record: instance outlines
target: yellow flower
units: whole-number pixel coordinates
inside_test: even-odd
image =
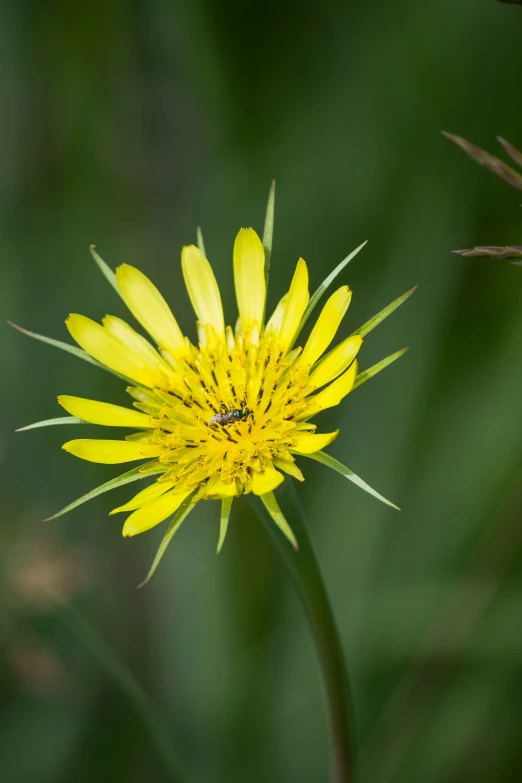
[[[289,289],[265,324],[267,262],[272,237],[265,235],[265,247],[253,228],[241,229],[233,246],[233,272],[239,316],[234,329],[226,327],[220,292],[211,266],[201,249],[193,245],[183,248],[181,259],[184,280],[197,320],[197,345],[183,335],[167,302],[152,282],[137,268],[123,263],[114,274],[93,250],[96,260],[150,340],[119,318],[107,315],[100,324],[82,315],[71,314],[65,324],[81,350],[29,333],[87,359],[123,377],[133,402],[131,408],[62,394],[57,400],[72,418],[49,420],[30,427],[53,423],[87,423],[133,430],[119,439],[75,439],[64,443],[64,450],[84,460],[110,464],[149,460],[144,464],[111,481],[67,507],[62,513],[107,489],[151,475],[155,481],[110,514],[130,512],[123,526],[123,536],[135,536],[174,516],[166,537],[168,543],[189,511],[201,500],[221,499],[222,507],[218,552],[225,536],[233,497],[249,493],[260,495],[276,523],[296,548],[298,544],[272,493],[287,475],[304,480],[295,458],[306,456],[326,463],[384,501],[352,472],[321,451],[337,437],[339,431],[320,433],[312,419],[321,411],[339,404],[355,387],[403,353],[393,355],[359,376],[357,357],[365,334],[409,296],[409,292],[331,350],[331,346],[353,295],[346,284],[337,289],[326,302],[304,344],[295,345],[303,325],[331,280],[360,248],[345,259],[310,300],[307,264],[299,258]]]

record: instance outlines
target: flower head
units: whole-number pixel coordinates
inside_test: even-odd
[[[200,500],[221,499],[222,505],[219,549],[226,533],[232,498],[251,492],[262,497],[275,521],[293,544],[298,545],[272,493],[287,475],[304,480],[295,457],[306,456],[328,464],[384,501],[352,472],[321,451],[335,439],[339,431],[320,433],[313,419],[320,412],[339,403],[358,385],[399,356],[400,351],[359,376],[357,358],[365,334],[409,296],[410,291],[350,336],[330,348],[353,295],[347,285],[340,286],[325,303],[306,341],[297,344],[301,329],[328,284],[359,249],[344,260],[313,296],[309,296],[307,264],[299,258],[289,289],[269,318],[265,320],[267,269],[272,237],[265,231],[264,244],[252,228],[240,229],[233,247],[234,281],[239,315],[234,329],[226,326],[219,288],[204,250],[192,245],[183,248],[181,259],[184,280],[197,320],[197,344],[184,337],[167,302],[152,282],[137,268],[123,263],[114,274],[93,250],[95,259],[150,339],[146,338],[123,320],[107,315],[100,324],[80,314],[71,314],[65,324],[82,351],[66,345],[66,349],[123,377],[132,402],[128,407],[67,395],[58,396],[59,403],[72,417],[38,424],[84,422],[132,430],[120,439],[76,439],[67,441],[62,448],[81,459],[101,463],[147,462],[69,505],[62,513],[107,489],[141,478],[154,477],[152,483],[110,514],[130,512],[123,526],[124,537],[139,534],[173,516],[164,541],[168,543],[187,514]]]

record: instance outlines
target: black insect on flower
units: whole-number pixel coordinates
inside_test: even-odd
[[[246,407],[242,409],[234,409],[225,413],[216,414],[210,418],[210,425],[219,425],[224,426],[241,420],[247,417],[252,412]]]

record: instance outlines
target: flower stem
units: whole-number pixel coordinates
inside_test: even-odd
[[[292,480],[287,478],[282,486],[278,496],[283,512],[298,540],[299,550],[295,551],[276,526],[259,498],[250,495],[252,505],[264,523],[284,562],[296,587],[307,616],[315,643],[321,669],[331,737],[331,783],[355,783],[355,767],[352,740],[352,718],[348,677],[340,638],[324,583],[306,527],[303,512]]]

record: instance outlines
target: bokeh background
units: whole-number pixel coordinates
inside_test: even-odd
[[[232,240],[242,224],[261,229],[270,180],[277,178],[276,220],[270,304],[284,292],[299,254],[310,264],[312,290],[347,253],[366,238],[370,243],[340,277],[355,290],[342,337],[416,283],[417,294],[367,339],[361,356],[363,368],[407,344],[412,348],[405,357],[350,396],[343,407],[322,415],[324,427],[343,427],[330,452],[404,509],[395,513],[317,463],[306,464],[308,481],[298,488],[340,627],[351,673],[362,783],[505,783],[522,780],[522,270],[505,262],[452,256],[454,248],[522,242],[518,193],[473,163],[439,134],[445,128],[496,152],[495,134],[522,144],[520,96],[522,8],[488,0],[275,2],[127,0],[89,2],[8,0],[0,5],[0,202],[1,314],[30,329],[67,341],[64,319],[71,310],[99,319],[108,312],[123,315],[122,305],[89,258],[91,242],[113,267],[124,261],[140,266],[167,295],[183,328],[195,338],[194,322],[180,272],[180,251],[201,224],[230,322],[235,318],[231,269]],[[112,376],[6,328],[2,328],[0,699],[0,779],[6,783],[162,782],[173,779],[112,668],[112,650],[151,697],[188,773],[187,783],[327,781],[327,737],[318,668],[308,628],[291,584],[261,524],[237,503],[224,551],[217,558],[218,505],[203,504],[178,534],[151,586],[136,593],[162,534],[160,529],[126,541],[108,510],[128,496],[129,487],[99,498],[54,523],[41,520],[121,470],[76,461],[58,447],[73,435],[58,426],[14,435],[14,428],[59,415],[58,392],[124,402],[125,392]],[[57,609],[48,592],[57,591],[65,602]]]

